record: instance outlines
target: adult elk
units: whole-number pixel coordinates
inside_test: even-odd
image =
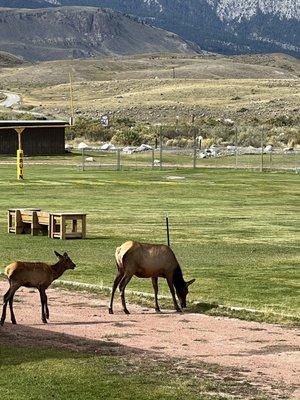
[[[176,299],[175,290],[182,308],[186,308],[186,299],[188,292],[188,286],[193,283],[195,279],[185,282],[183,278],[182,272],[174,253],[169,246],[163,245],[149,244],[132,241],[128,241],[116,248],[115,256],[118,272],[113,284],[110,304],[108,313],[113,314],[113,303],[114,295],[118,285],[121,293],[122,305],[125,313],[129,315],[125,300],[125,288],[134,275],[140,278],[152,278],[152,282],[155,296],[155,311],[160,312],[157,296],[158,292],[158,278],[162,277],[166,279],[171,293],[175,309],[179,312],[181,311]]]
[[[54,252],[59,260],[56,264],[51,265],[41,262],[27,262],[17,261],[12,263],[5,268],[5,273],[9,281],[10,289],[4,294],[4,299],[2,315],[0,322],[0,325],[3,325],[6,317],[6,311],[7,305],[9,302],[12,323],[16,325],[16,321],[13,309],[13,300],[15,292],[22,286],[26,287],[35,288],[39,290],[42,309],[42,322],[47,324],[47,319],[49,319],[49,311],[47,301],[46,289],[50,286],[52,282],[58,278],[68,269],[74,269],[76,266],[66,252],[62,255],[55,251]]]

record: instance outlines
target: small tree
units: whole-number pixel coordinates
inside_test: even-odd
[[[116,144],[128,146],[139,146],[142,142],[142,141],[141,137],[137,131],[133,130],[123,130],[115,133],[112,139],[112,142]]]

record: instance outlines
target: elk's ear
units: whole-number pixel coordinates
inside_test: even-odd
[[[68,257],[68,256],[67,252],[64,252],[63,257],[66,257],[64,258]]]
[[[196,279],[193,279],[191,280],[187,282],[186,281],[186,286],[189,286],[194,283]]]
[[[59,258],[63,257],[62,256],[62,255],[55,251],[54,250],[54,254]]]

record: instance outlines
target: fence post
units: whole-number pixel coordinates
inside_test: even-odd
[[[260,172],[263,172],[264,166],[264,152],[263,145],[264,147],[263,140],[263,131],[261,128],[261,161]]]
[[[196,169],[197,167],[197,148],[196,129],[194,129],[194,143],[193,160],[193,169]]]
[[[235,128],[235,169],[239,168],[238,167],[238,130],[236,126]]]
[[[163,153],[162,155],[163,151],[162,146],[163,145],[162,134],[162,127],[160,124],[160,137],[159,135],[160,141],[160,169],[161,171],[163,167],[162,162],[163,164]]]
[[[152,149],[152,169],[154,169],[154,161],[155,153],[154,149]]]
[[[121,153],[120,149],[117,149],[117,171],[120,171],[121,169]]]
[[[84,148],[82,148],[82,171],[86,170],[85,169],[85,161]]]

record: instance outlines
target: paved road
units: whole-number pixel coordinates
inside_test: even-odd
[[[0,106],[8,108],[12,107],[13,105],[17,104],[21,101],[21,97],[18,94],[6,92],[3,92],[3,93],[6,97],[6,99],[4,101],[0,102]]]

